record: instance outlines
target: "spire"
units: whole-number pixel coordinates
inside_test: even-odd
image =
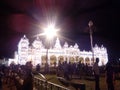
[[[61,49],[61,46],[59,38],[57,38],[56,41],[54,48]]]
[[[68,48],[68,43],[66,42],[65,41],[64,48]]]
[[[74,48],[77,49],[79,48],[77,47],[79,47],[77,43],[75,43]]]

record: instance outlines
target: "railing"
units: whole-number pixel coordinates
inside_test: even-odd
[[[35,90],[71,90],[67,88],[59,85],[58,84],[54,84],[54,83],[41,79],[37,77],[34,77],[34,86]]]

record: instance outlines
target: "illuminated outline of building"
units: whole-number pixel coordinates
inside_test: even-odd
[[[87,63],[89,65],[93,65],[93,59],[92,52],[90,51],[84,51],[86,50],[80,51],[79,47],[76,42],[74,46],[70,45],[70,47],[66,41],[62,48],[62,46],[61,46],[59,38],[57,38],[55,43],[54,47],[49,49],[48,52],[48,64],[51,66],[53,66],[55,62],[57,66],[60,59],[62,63],[63,61],[72,62],[77,62],[82,61],[80,62],[85,64]],[[42,42],[38,36],[33,42],[31,46],[28,45],[30,44],[28,38],[24,35],[21,39],[18,45],[18,51],[15,52],[15,56],[14,59],[9,59],[9,64],[14,61],[17,64],[23,64],[23,66],[26,62],[31,61],[32,61],[33,66],[38,65],[36,64],[44,65],[46,62],[46,54],[47,50],[43,44],[42,43]],[[93,47],[94,53],[94,58],[98,57],[100,59],[99,63],[100,67],[101,65],[105,65],[107,63],[108,59],[107,49],[102,45],[101,47],[98,47],[96,44],[94,48]]]

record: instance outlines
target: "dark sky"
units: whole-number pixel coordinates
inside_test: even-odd
[[[93,28],[94,32],[93,34],[94,44],[96,43],[100,46],[102,44],[106,47],[107,47],[108,51],[113,57],[117,57],[117,59],[120,55],[120,37],[119,33],[120,27],[119,23],[120,19],[120,13],[119,4],[120,6],[119,0],[1,0],[0,3],[0,56],[1,58],[6,57],[12,57],[15,50],[17,50],[17,45],[21,37],[25,34],[26,34],[28,38],[32,40],[34,35],[35,35],[42,32],[42,31],[39,26],[40,25],[45,24],[45,22],[47,22],[46,18],[48,19],[57,17],[56,22],[56,26],[60,28],[59,34],[64,37],[64,41],[68,41],[68,43],[73,44],[76,42],[78,43],[81,50],[85,49],[86,50],[90,50],[90,46],[89,33],[85,32],[89,30],[88,28],[88,24],[89,20],[92,20],[94,24]],[[61,40],[63,39],[62,37]]]

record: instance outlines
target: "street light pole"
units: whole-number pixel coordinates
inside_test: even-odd
[[[93,35],[92,37],[93,32],[92,28],[93,24],[92,20],[91,22],[90,20],[88,24],[89,27],[90,39],[91,48],[93,61],[94,64],[94,56],[93,43]]]
[[[48,56],[49,44],[48,46],[49,42],[48,40],[47,46],[46,49],[47,47],[46,52],[46,56],[45,69],[45,73],[48,73],[49,71],[49,65],[48,60]]]
[[[42,34],[46,35],[48,43],[47,44],[46,58],[46,64],[48,64],[48,56],[50,45],[50,40],[54,38],[53,37],[57,35],[57,31],[60,29],[56,29],[54,24],[52,24],[48,25],[45,29],[44,27],[44,33]]]
[[[46,63],[49,64],[48,61],[48,55],[50,46],[50,42],[47,38],[47,42],[46,53]]]
[[[47,45],[46,54],[46,62],[48,65],[48,51],[49,47]]]

